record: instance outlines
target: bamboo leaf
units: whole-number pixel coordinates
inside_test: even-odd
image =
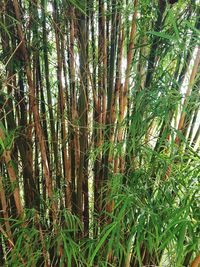
[[[163,32],[149,31],[145,33],[149,34],[154,35],[161,38],[166,39],[170,41],[175,41],[176,39],[174,36],[167,34]]]
[[[100,249],[103,244],[109,235],[116,226],[117,225],[116,222],[111,223],[108,227],[108,228],[105,232],[105,233],[100,239],[95,249],[90,258],[90,261],[88,266],[92,266],[93,262],[94,259],[97,253]]]

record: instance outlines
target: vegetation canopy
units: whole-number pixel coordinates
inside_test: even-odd
[[[133,267],[156,266],[177,267],[186,266],[197,267],[200,263],[199,223],[200,219],[199,200],[200,156],[199,152],[200,118],[199,106],[200,100],[200,38],[200,0],[30,0],[0,0],[0,266],[91,267]]]

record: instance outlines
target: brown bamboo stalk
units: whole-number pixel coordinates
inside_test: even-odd
[[[52,182],[50,175],[47,157],[44,137],[41,126],[40,121],[39,113],[37,103],[35,97],[35,89],[33,83],[32,76],[32,72],[29,63],[29,58],[26,46],[26,42],[23,31],[22,30],[21,22],[19,5],[17,0],[13,0],[13,3],[15,11],[16,18],[18,21],[17,28],[18,36],[21,42],[22,42],[21,47],[21,53],[24,59],[25,65],[25,70],[27,78],[29,89],[29,93],[31,105],[33,112],[35,127],[40,146],[42,161],[44,169],[44,173],[46,185],[47,190],[49,198],[52,200],[53,193]],[[56,220],[55,213],[56,215],[56,208],[55,201],[52,201],[51,205],[54,224]]]
[[[118,99],[119,113],[119,119],[116,131],[117,131],[117,135],[116,140],[117,138],[117,143],[120,144],[122,140],[122,133],[123,131],[121,123],[122,123],[124,114],[122,113],[123,109],[123,101],[124,95],[123,90],[123,86],[121,82],[121,75],[122,75],[121,71],[123,54],[124,35],[124,30],[122,29],[121,35],[118,42],[118,60],[116,74],[115,90],[119,93],[116,95],[119,95]],[[116,158],[114,162],[114,172],[118,172],[120,169],[122,172],[122,157],[121,155],[117,157]]]
[[[186,110],[185,110],[187,106],[188,102],[188,97],[191,93],[191,92],[195,77],[197,73],[198,68],[200,61],[200,48],[198,48],[197,54],[194,63],[193,68],[191,73],[188,87],[186,92],[184,101],[183,106],[183,110],[181,114],[178,126],[178,131],[182,132],[183,128],[186,115]],[[177,134],[175,141],[176,144],[179,144],[180,140],[180,138]]]
[[[120,108],[119,106],[120,114],[120,121],[121,123],[124,118],[124,117],[128,102],[127,103],[128,92],[128,88],[129,84],[131,67],[134,53],[134,45],[136,30],[136,23],[137,15],[138,1],[136,0],[134,2],[134,11],[132,19],[132,23],[130,35],[130,39],[128,48],[127,59],[126,71],[125,76],[125,81],[123,86],[120,90],[120,99],[119,97],[120,104],[119,102]],[[120,126],[118,134],[118,139],[119,141],[122,140],[123,129]],[[121,157],[120,164],[120,171],[123,172],[124,166],[122,159]]]
[[[66,52],[65,54],[66,48],[66,41],[64,35],[65,34],[62,34],[61,39],[61,51],[62,65],[64,81],[64,96],[65,100],[67,121],[66,124],[68,140],[70,137],[70,130],[69,130],[71,126],[70,123],[70,101],[69,97],[68,78],[67,73],[66,56]],[[67,178],[69,182],[68,188],[66,191],[66,195],[67,193],[70,197],[69,196],[70,201],[70,208],[71,212],[73,208],[72,199],[72,187],[71,168],[71,162],[70,151],[69,146],[70,148],[70,142],[66,142],[67,156],[67,167],[68,171]],[[69,197],[66,197],[65,203],[69,201],[67,198]]]
[[[191,92],[193,85],[197,72],[200,61],[200,48],[199,46],[197,53],[194,63],[193,68],[191,73],[188,87],[186,92],[184,101],[181,115],[179,120],[178,127],[178,131],[181,132],[182,132],[186,115],[186,110],[188,103],[188,97],[191,93]],[[169,178],[170,174],[171,174],[171,170],[172,166],[170,164],[168,167],[165,175],[165,179]],[[180,145],[180,139],[179,135],[176,135],[175,142],[175,144]]]
[[[103,168],[100,166],[103,161],[102,154],[100,151],[100,148],[103,143],[103,128],[105,124],[106,114],[106,98],[105,100],[107,77],[107,55],[106,38],[105,19],[105,15],[104,4],[102,0],[99,0],[98,3],[98,72],[97,70],[98,77],[98,81],[97,79],[98,84],[97,91],[95,90],[93,94],[94,102],[94,114],[93,112],[94,124],[93,134],[94,140],[94,147],[99,149],[99,152],[95,160],[94,165],[94,219],[97,223],[97,225],[94,225],[94,236],[97,236],[98,232],[99,218],[97,214],[100,214],[102,209],[102,196],[101,191],[103,175]],[[94,49],[94,39],[93,41],[93,51]]]
[[[111,34],[110,39],[111,41],[109,53],[107,53],[107,61],[109,62],[108,67],[108,73],[107,96],[106,119],[105,123],[104,142],[112,144],[114,136],[114,123],[116,119],[115,104],[117,102],[115,93],[116,91],[114,85],[115,77],[114,72],[115,74],[116,55],[117,41],[118,43],[117,36],[117,31],[119,23],[119,19],[120,17],[117,11],[117,7],[118,1],[114,0],[111,3],[112,8],[111,29]],[[102,185],[106,185],[108,180],[110,168],[114,167],[113,166],[113,155],[110,151],[110,149],[107,149],[102,158],[103,170]],[[103,193],[103,200],[108,199],[105,203],[106,211],[109,213],[113,212],[114,202],[109,200],[109,197],[110,188],[108,188],[107,193]],[[109,261],[111,261],[112,253],[109,253]],[[109,218],[108,221],[109,224]]]
[[[53,112],[52,96],[51,91],[50,84],[49,67],[49,63],[48,44],[46,21],[46,9],[45,2],[46,1],[42,0],[42,18],[43,16],[42,25],[42,36],[43,40],[44,66],[44,71],[46,86],[47,96],[48,110],[49,114],[50,128],[52,144],[53,150],[55,167],[56,171],[56,184],[59,189],[60,189],[61,185],[60,184],[61,174],[61,170],[60,161],[58,155],[58,139],[56,135],[55,126],[55,120]]]
[[[130,105],[128,99],[128,90],[129,86],[130,74],[132,63],[134,55],[134,46],[136,31],[137,10],[138,6],[138,1],[136,0],[134,2],[134,11],[132,19],[131,32],[130,31],[129,43],[127,51],[127,62],[125,74],[125,81],[123,87],[120,89],[121,93],[120,91],[119,105],[122,106],[118,109],[120,109],[120,121],[123,121],[125,115],[126,109],[128,113],[127,114],[129,117],[129,111]],[[123,172],[124,168],[124,162],[121,157],[120,162],[120,171]],[[119,140],[122,140],[122,136],[123,132],[122,128],[119,128],[119,131],[118,136]]]
[[[4,153],[3,154],[3,158],[5,162],[10,179],[11,183],[13,187],[13,193],[16,207],[17,211],[19,217],[22,217],[24,212],[23,207],[21,200],[21,198],[18,184],[18,180],[14,169],[12,165],[12,163],[11,154],[9,150],[5,149]],[[4,133],[1,127],[0,130],[0,138],[4,143],[5,137]]]
[[[200,255],[197,255],[191,264],[190,267],[199,267],[200,263]]]
[[[68,146],[70,161],[70,171],[71,179],[72,201],[72,211],[76,214],[77,206],[77,193],[76,186],[78,171],[79,164],[80,160],[79,145],[77,126],[78,115],[77,106],[76,80],[75,63],[75,51],[74,51],[76,43],[75,36],[76,31],[77,33],[77,26],[75,12],[74,7],[70,6],[68,12],[70,13],[69,24],[69,37],[67,51],[68,49],[69,81],[69,88],[70,86],[69,100],[70,104],[68,114],[69,112],[69,133],[70,143],[69,141]]]
[[[0,198],[2,207],[3,215],[3,216],[5,220],[5,226],[6,232],[8,236],[9,239],[13,242],[12,234],[10,225],[9,220],[8,206],[7,204],[5,191],[4,189],[2,176],[0,174]]]
[[[79,107],[79,125],[80,123],[79,132],[80,154],[80,160],[79,171],[77,179],[77,213],[81,221],[83,220],[83,187],[85,176],[86,171],[87,173],[87,166],[85,165],[86,161],[86,155],[88,143],[88,135],[87,131],[88,117],[88,80],[87,76],[88,76],[87,72],[88,68],[87,57],[87,50],[86,27],[86,18],[84,14],[79,14],[78,19],[79,46],[80,69],[80,84]]]
[[[121,112],[122,112],[122,116],[124,116],[124,114],[127,104],[127,96],[129,83],[131,67],[132,62],[133,58],[135,36],[136,32],[136,22],[137,16],[138,0],[134,0],[134,12],[133,14],[132,23],[130,37],[129,45],[127,57],[127,62],[125,78],[124,87],[123,89],[124,93],[123,93],[124,95],[123,108]]]
[[[86,41],[85,48],[86,60],[85,65],[86,63],[85,74],[86,78],[85,79],[85,85],[86,111],[86,116],[85,120],[86,128],[86,144],[84,162],[84,170],[83,191],[83,213],[84,231],[84,235],[88,237],[89,237],[89,227],[90,223],[89,214],[89,152],[89,146],[88,141],[89,143],[89,131],[90,127],[89,122],[89,83],[90,79],[89,60],[89,41],[88,43],[89,37],[89,20],[90,12],[89,7],[90,9],[89,3],[87,3],[86,8],[86,13],[87,15],[85,19],[85,23],[86,31],[85,35]]]
[[[57,60],[57,74],[59,83],[58,85],[60,100],[60,107],[61,121],[62,141],[62,152],[63,156],[64,174],[66,185],[66,206],[68,210],[71,210],[71,175],[69,175],[69,163],[67,151],[67,140],[66,123],[65,119],[66,113],[65,114],[66,108],[65,103],[66,103],[64,95],[64,92],[62,80],[62,63],[60,47],[60,37],[59,39],[60,33],[59,34],[60,28],[60,26],[58,22],[58,11],[56,1],[54,1],[54,5],[53,6],[54,10],[53,14],[54,22],[54,27],[56,44]]]
[[[2,49],[4,54],[6,55],[8,50],[9,51],[13,51],[5,63],[6,76],[7,76],[5,83],[8,97],[7,98],[4,105],[6,121],[8,131],[12,131],[16,129],[16,124],[15,122],[16,118],[15,113],[15,109],[12,96],[14,92],[15,89],[16,92],[16,86],[15,69],[14,60],[15,60],[18,47],[16,44],[16,39],[15,41],[14,34],[15,30],[13,26],[11,28],[10,26],[12,23],[11,17],[13,16],[13,6],[11,1],[5,2],[4,0],[3,7],[9,16],[1,16],[2,22],[2,23],[6,25],[6,27],[10,27],[10,31],[12,34],[10,39],[7,34],[4,33],[4,31],[1,31]],[[13,147],[10,152],[11,158],[15,162],[17,168],[17,150],[16,144],[15,141]],[[11,210],[12,210],[11,214],[15,216],[16,214],[14,199],[13,195],[11,194],[10,198],[11,206]]]

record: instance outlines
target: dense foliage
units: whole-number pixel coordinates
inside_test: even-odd
[[[200,130],[199,118],[200,82],[199,70],[200,54],[200,8],[198,0],[175,1],[159,0],[30,0],[0,0],[0,234],[0,266],[119,266],[123,267],[134,266],[196,266],[200,263],[199,246],[199,196],[200,158],[198,145]]]

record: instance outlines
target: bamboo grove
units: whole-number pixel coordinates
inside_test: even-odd
[[[200,171],[199,141],[200,127],[199,122],[200,78],[199,73],[200,51],[199,35],[200,31],[200,6],[197,0],[178,1],[154,0],[48,0],[0,0],[0,266],[7,266],[162,266],[197,266],[200,261],[199,250],[199,223],[198,182]]]

